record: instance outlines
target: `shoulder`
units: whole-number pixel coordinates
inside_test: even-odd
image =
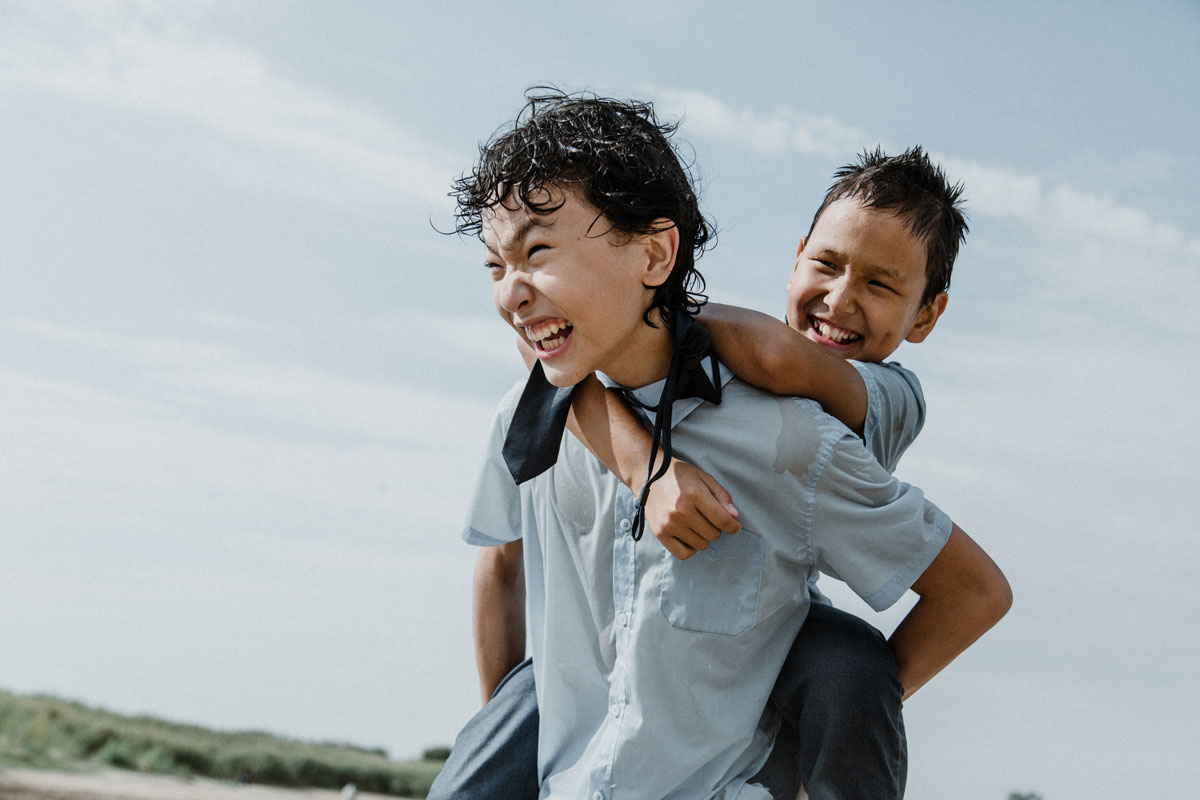
[[[926,413],[925,402],[920,382],[914,373],[894,362],[879,364],[873,363],[851,362],[863,379],[867,394],[867,410],[863,426],[863,435],[868,447],[879,461],[890,471],[895,469],[902,455],[923,429]]]
[[[518,403],[528,380],[527,376],[519,379],[509,388],[499,402],[497,409],[497,416],[504,416],[510,418]]]
[[[494,428],[505,434],[510,424],[524,389],[527,379],[523,377],[512,385],[498,403],[494,413]]]
[[[829,451],[835,443],[846,437],[857,438],[843,423],[826,413],[816,401],[807,398],[775,395],[734,378],[726,386],[721,405],[716,412],[738,436],[745,437],[747,446],[762,448],[777,458],[776,467],[794,471],[785,465],[809,464]]]
[[[777,395],[743,381],[735,376],[724,387],[718,413],[729,415],[743,415],[747,413],[760,413],[766,415],[777,413],[794,423],[800,423],[822,427],[829,422],[844,429],[843,425],[824,411],[817,401],[804,397]]]
[[[851,365],[856,369],[867,386],[869,395],[873,390],[894,395],[906,395],[923,403],[923,394],[920,382],[916,374],[896,362],[887,362],[883,363],[851,361]]]

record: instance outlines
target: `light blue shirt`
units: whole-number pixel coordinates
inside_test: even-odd
[[[901,457],[921,431],[925,420],[925,404],[921,387],[916,376],[896,362],[876,363],[849,361],[859,373],[865,385],[868,400],[863,435],[867,448],[888,472],[894,472]]]
[[[692,398],[675,403],[673,441],[677,456],[711,473],[737,498],[743,530],[681,562],[648,535],[636,544],[629,535],[637,499],[572,436],[565,436],[555,468],[516,488],[499,453],[520,388],[510,392],[499,410],[465,537],[472,544],[493,545],[524,538],[528,623],[540,709],[539,772],[542,798],[613,800],[769,799],[766,789],[748,782],[767,757],[778,723],[767,698],[810,604],[808,581],[818,569],[844,580],[875,609],[893,604],[939,553],[950,533],[951,521],[912,487],[892,479],[855,435],[809,400],[772,396],[743,383],[722,367],[724,395],[719,407]],[[641,401],[652,404],[661,390],[660,382],[635,391]]]
[[[917,376],[894,361],[884,363],[849,361],[863,379],[868,399],[867,409],[863,425],[863,440],[868,450],[889,473],[894,472],[901,457],[920,432],[925,420],[925,404],[922,390]],[[819,572],[809,578],[811,601],[833,605],[819,587]]]

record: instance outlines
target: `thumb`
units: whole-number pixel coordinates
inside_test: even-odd
[[[738,511],[732,502],[732,498],[728,491],[714,478],[706,472],[701,472],[701,479],[716,500],[735,518],[738,516]]]

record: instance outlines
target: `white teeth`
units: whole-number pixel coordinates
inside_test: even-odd
[[[814,318],[815,326],[820,334],[838,343],[845,343],[860,338],[858,334],[836,328],[821,320]]]
[[[554,321],[546,323],[535,328],[526,328],[527,337],[532,341],[541,344],[543,349],[549,350],[561,345],[566,336],[556,338],[556,334],[570,328],[569,323]]]

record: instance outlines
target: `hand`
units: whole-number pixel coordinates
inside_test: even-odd
[[[685,462],[673,458],[666,473],[651,486],[646,505],[646,522],[660,542],[673,556],[683,560],[706,548],[723,533],[734,534],[740,530],[737,511],[728,492],[709,474]]]

